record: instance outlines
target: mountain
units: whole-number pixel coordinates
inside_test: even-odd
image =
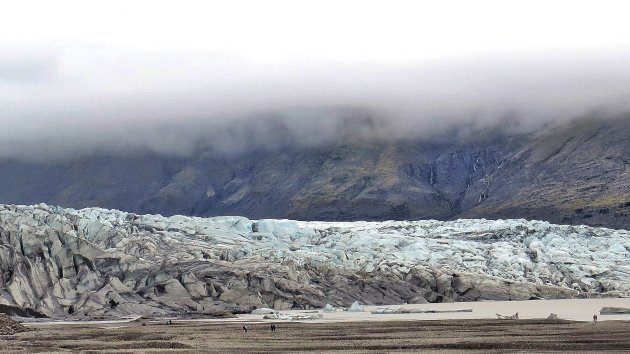
[[[215,314],[250,311],[254,308],[271,307],[277,310],[322,308],[328,303],[346,307],[355,302],[379,305],[435,302],[615,296],[627,296],[630,292],[629,231],[581,226],[561,226],[538,221],[515,220],[399,221],[371,222],[300,222],[288,220],[252,220],[241,217],[223,217],[205,218],[178,216],[141,215],[97,208],[77,210],[39,204],[34,206],[0,205],[0,308],[25,315],[41,314],[53,317],[116,317],[132,315],[158,316],[192,314]]]
[[[521,218],[545,220],[557,223],[630,228],[630,118],[625,116],[605,119],[583,118],[527,132],[509,127],[483,127],[463,126],[431,135],[390,135],[386,121],[368,117],[353,117],[337,121],[330,129],[336,134],[316,143],[302,143],[306,135],[298,135],[283,121],[267,117],[254,125],[239,125],[240,146],[245,140],[253,143],[227,151],[209,143],[199,144],[194,152],[186,155],[171,155],[139,149],[125,152],[94,151],[56,159],[34,160],[4,157],[0,162],[0,202],[20,204],[46,203],[74,208],[93,207],[113,208],[138,213],[180,214],[198,216],[240,215],[252,218],[287,218],[303,220],[399,220],[475,218]],[[320,134],[316,129],[310,135]]]

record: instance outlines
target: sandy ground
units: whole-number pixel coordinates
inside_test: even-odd
[[[630,299],[583,299],[579,300],[555,300],[407,305],[401,307],[434,310],[451,310],[471,308],[474,312],[458,313],[387,315],[372,315],[368,311],[377,307],[368,307],[366,312],[355,313],[341,312],[324,314],[324,320],[303,322],[262,320],[260,315],[243,315],[233,319],[207,320],[175,320],[171,327],[161,321],[134,321],[84,322],[80,323],[58,322],[28,324],[38,331],[0,337],[0,352],[132,352],[136,353],[171,352],[255,353],[310,353],[417,352],[454,353],[467,352],[482,353],[495,352],[499,353],[526,352],[540,353],[555,352],[630,352],[630,315],[612,316],[599,315],[599,323],[592,323],[592,317],[602,306],[630,307]],[[519,312],[521,320],[496,320],[496,312],[504,314]],[[552,321],[544,319],[551,311],[566,319]],[[270,332],[271,322],[277,323],[278,332]],[[241,330],[245,322],[250,329],[246,334]]]
[[[277,323],[277,332],[270,332],[269,323],[250,324],[248,333],[241,331],[242,323],[177,322],[171,326],[151,323],[145,326],[137,322],[130,323],[126,326],[100,327],[93,325],[57,325],[40,328],[38,331],[0,337],[0,347],[3,353],[26,352],[75,352],[98,353],[126,352],[133,353],[185,352],[194,353],[360,353],[368,352],[383,353],[395,352],[400,353],[428,352],[439,353],[520,353],[524,352],[541,353],[564,352],[630,352],[630,322],[620,321],[608,321],[595,324],[586,322],[535,320],[446,320],[442,321],[389,321],[310,323]]]

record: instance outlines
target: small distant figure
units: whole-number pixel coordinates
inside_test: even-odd
[[[247,333],[248,331],[248,326],[246,325],[245,324],[242,328],[244,333]]]
[[[172,324],[172,320],[169,319],[168,321],[168,325],[171,326]]]
[[[593,322],[596,323],[597,323],[598,318],[597,314],[594,314],[593,317]]]
[[[272,323],[270,327],[272,332],[275,332],[276,330],[276,325]]]

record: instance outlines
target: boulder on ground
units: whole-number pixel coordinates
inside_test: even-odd
[[[502,315],[497,313],[496,315],[498,318],[499,319],[519,319],[519,313],[517,312],[513,315]]]
[[[603,315],[609,315],[626,314],[630,314],[630,308],[616,307],[602,307],[600,310],[600,314]]]

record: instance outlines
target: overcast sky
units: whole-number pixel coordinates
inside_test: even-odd
[[[436,122],[491,121],[510,113],[526,121],[566,119],[597,107],[615,111],[626,111],[630,86],[630,6],[620,1],[143,1],[38,1],[12,1],[0,5],[0,156],[23,150],[24,143],[62,151],[112,144],[130,146],[161,138],[163,123],[187,125],[191,122],[227,122],[241,115],[290,107],[353,106],[374,108],[394,124],[413,121],[415,126],[430,126]],[[162,141],[168,151],[169,142],[187,138],[179,134]]]

